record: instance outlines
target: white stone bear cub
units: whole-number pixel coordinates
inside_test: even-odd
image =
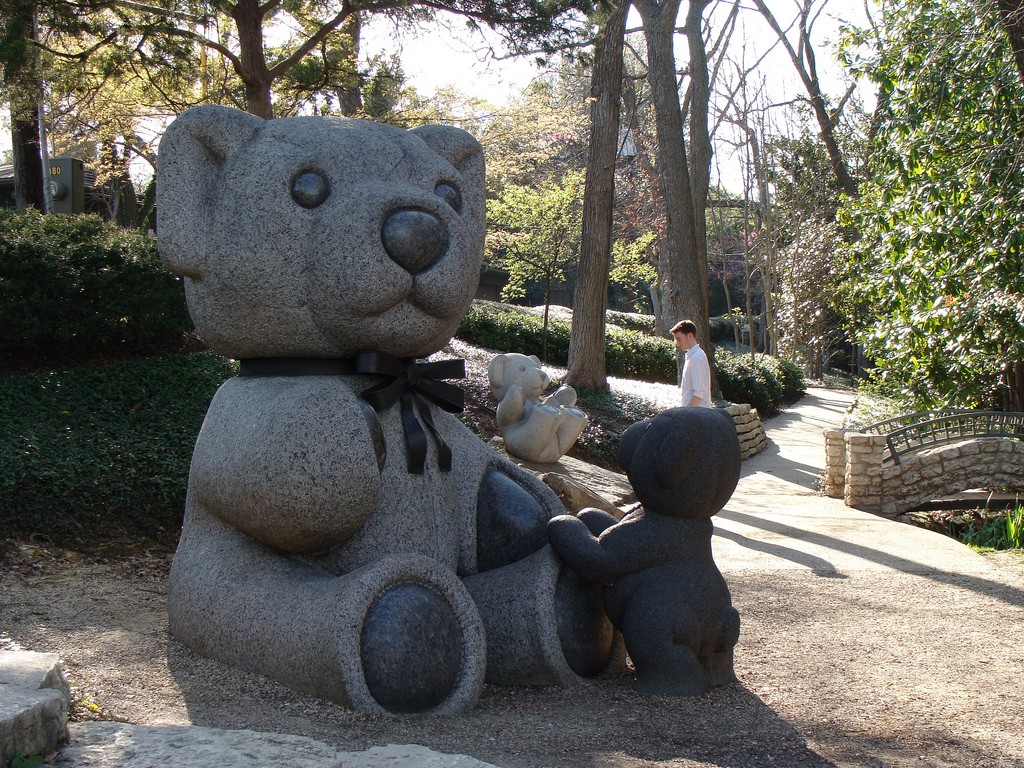
[[[514,353],[496,355],[489,364],[488,373],[492,395],[499,401],[496,414],[497,422],[509,454],[537,463],[554,463],[569,450],[586,427],[589,419],[584,412],[574,407],[577,397],[575,390],[568,386],[560,386],[549,397],[542,396],[551,379],[541,366],[538,357]]]
[[[200,654],[277,679],[291,687],[371,713],[454,713],[473,705],[485,680],[523,684],[574,682],[601,669],[610,651],[611,632],[597,593],[577,579],[546,546],[545,524],[562,509],[545,485],[495,454],[455,418],[462,391],[443,380],[461,376],[461,361],[417,362],[445,346],[474,296],[484,250],[484,156],[478,143],[462,130],[431,125],[409,131],[359,120],[301,117],[268,121],[231,109],[203,105],[185,112],[169,127],[160,144],[158,178],[158,247],[167,267],[183,277],[194,325],[212,350],[241,361],[240,375],[222,384],[210,406],[194,451],[182,534],[170,575],[168,602],[171,633]]]

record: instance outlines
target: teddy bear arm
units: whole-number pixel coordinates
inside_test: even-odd
[[[238,378],[230,380],[219,390],[209,410],[194,451],[190,477],[190,501],[230,525],[279,550],[298,553],[322,552],[343,542],[359,530],[377,508],[380,488],[379,456],[370,419],[355,395],[340,387],[310,382],[299,385],[265,385]],[[257,388],[262,397],[252,396]]]
[[[577,394],[574,388],[567,386],[559,386],[553,393],[542,401],[554,406],[560,406],[571,407],[575,405],[577,401]]]
[[[558,515],[550,521],[547,529],[549,539],[553,547],[566,563],[579,573],[587,581],[603,583],[611,583],[624,574],[613,556],[603,547],[601,542],[588,528],[585,522],[572,515]]]
[[[620,522],[615,516],[603,510],[595,508],[586,508],[577,513],[578,518],[583,521],[587,527],[594,536],[600,536],[604,531]]]
[[[505,395],[499,403],[496,412],[497,421],[500,427],[510,426],[520,421],[525,415],[525,399],[521,385],[510,385],[506,391]]]

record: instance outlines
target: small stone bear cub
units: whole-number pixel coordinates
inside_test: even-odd
[[[548,535],[557,553],[585,579],[604,584],[604,609],[621,633],[636,670],[635,690],[646,695],[683,696],[700,695],[709,688],[735,680],[732,651],[739,637],[740,619],[732,605],[729,590],[712,557],[711,540],[713,528],[710,518],[726,504],[737,484],[740,471],[740,448],[732,420],[722,411],[697,408],[673,408],[631,425],[622,436],[617,457],[643,506],[620,520],[598,509],[583,510],[578,516],[560,515],[548,522]]]

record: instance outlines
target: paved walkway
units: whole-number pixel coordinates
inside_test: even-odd
[[[817,491],[825,460],[823,430],[840,424],[844,414],[853,402],[853,393],[812,387],[804,398],[783,413],[764,422],[771,443],[764,452],[744,462],[739,486],[725,509],[715,517],[714,553],[717,564],[726,576],[731,571],[806,568],[820,575],[849,573],[855,571],[886,569],[908,573],[928,573],[939,571],[970,573],[987,568],[984,558],[958,542],[940,534],[848,508],[841,499],[826,498]]]

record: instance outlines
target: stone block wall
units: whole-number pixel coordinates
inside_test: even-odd
[[[741,458],[744,460],[764,450],[768,442],[766,434],[758,412],[748,404],[731,404],[726,410],[733,419],[741,449]]]
[[[975,488],[1010,488],[1024,491],[1024,442],[1008,438],[977,437],[920,451],[903,459],[902,463],[883,467],[886,437],[840,429],[829,429],[824,432],[826,459],[824,491],[827,496],[844,499],[847,506],[891,517],[895,517],[925,502]]]
[[[882,493],[881,514],[894,517],[927,501],[971,488],[1007,488],[1024,491],[1024,442],[994,437],[980,437],[922,451],[898,465],[887,467],[883,470],[881,482]]]

